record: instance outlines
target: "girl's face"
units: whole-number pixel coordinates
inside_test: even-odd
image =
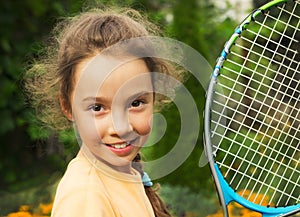
[[[153,103],[154,99],[152,82],[150,73],[144,61],[140,59],[136,59],[118,66],[113,71],[104,69],[109,68],[108,64],[117,60],[102,57],[98,64],[88,64],[89,60],[80,64],[76,71],[75,86],[71,99],[73,112],[71,117],[75,124],[83,144],[87,146],[93,155],[100,160],[117,170],[129,173],[131,162],[140,150],[147,139],[151,130],[152,123]],[[105,71],[110,71],[110,73],[102,73]]]

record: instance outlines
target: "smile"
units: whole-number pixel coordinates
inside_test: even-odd
[[[123,149],[130,145],[130,143],[125,142],[127,143],[117,144],[106,144],[106,145],[116,149]]]
[[[106,145],[110,151],[111,151],[118,156],[126,156],[130,154],[134,149],[134,141],[130,141],[130,142],[117,143],[113,144],[106,144]]]

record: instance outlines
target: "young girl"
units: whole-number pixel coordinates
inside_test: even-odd
[[[152,183],[146,173],[142,170],[140,154],[140,149],[146,141],[151,130],[152,116],[155,98],[153,79],[151,72],[157,71],[169,74],[172,70],[164,61],[150,57],[131,58],[137,55],[127,50],[125,56],[111,52],[107,54],[101,52],[122,41],[139,37],[149,36],[156,33],[156,28],[148,22],[137,12],[130,9],[101,11],[97,9],[83,13],[59,24],[55,30],[57,43],[51,45],[47,57],[34,65],[28,72],[27,87],[43,121],[58,129],[73,126],[81,143],[81,148],[76,158],[71,161],[57,189],[52,212],[52,217],[110,217],[155,216],[162,217],[170,215],[165,205],[152,188]],[[113,70],[108,70],[110,63]],[[131,57],[129,61],[125,61],[127,57]],[[114,64],[119,62],[123,64]]]

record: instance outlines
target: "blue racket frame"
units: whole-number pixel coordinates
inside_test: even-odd
[[[224,178],[217,164],[214,162],[213,157],[214,154],[211,146],[210,135],[209,128],[210,130],[210,117],[211,99],[211,95],[207,96],[204,115],[204,128],[206,129],[204,132],[205,144],[205,148],[212,173],[218,193],[220,202],[223,208],[224,216],[229,217],[227,207],[230,202],[234,201],[246,208],[261,213],[265,217],[288,216],[300,212],[300,204],[295,205],[286,207],[268,207],[252,203],[239,195],[230,187]],[[240,35],[245,27],[259,14],[271,6],[275,5],[289,1],[290,0],[274,0],[262,6],[256,10],[251,13],[235,30],[233,34],[230,38],[225,45],[223,50],[219,58],[212,74],[212,76],[207,92],[213,92],[214,87],[222,65],[226,58],[229,52],[230,47],[231,47]]]
[[[222,175],[216,163],[215,162],[214,166],[216,174],[218,178],[220,184],[219,187],[222,192],[224,200],[225,205],[227,206],[230,202],[234,201],[247,208],[251,210],[259,212],[263,214],[263,217],[274,217],[282,215],[292,214],[300,211],[300,204],[292,206],[275,208],[273,207],[268,207],[255,204],[245,199],[236,193],[228,184]]]

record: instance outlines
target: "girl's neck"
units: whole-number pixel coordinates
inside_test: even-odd
[[[128,164],[120,166],[117,166],[113,165],[106,161],[101,158],[97,157],[95,157],[97,160],[105,164],[115,170],[119,172],[130,174],[133,174],[131,165],[130,161]]]
[[[116,171],[123,173],[130,174],[134,174],[133,170],[132,169],[132,162],[124,163],[124,165],[120,166],[113,165],[103,159],[99,157],[94,155],[89,149],[88,147],[83,144],[81,148],[83,152],[86,156],[86,157],[90,159],[91,163],[92,162],[98,161],[102,163],[100,164],[104,164]]]

